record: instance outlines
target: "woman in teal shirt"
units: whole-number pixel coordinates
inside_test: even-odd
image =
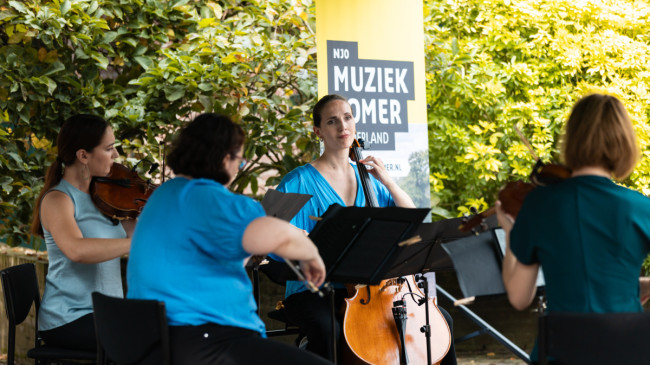
[[[611,95],[592,94],[578,101],[574,107],[567,123],[562,151],[564,162],[572,171],[571,177],[557,184],[537,188],[528,194],[515,222],[512,216],[506,214],[497,201],[498,220],[506,232],[507,248],[503,263],[503,279],[511,305],[520,310],[527,308],[535,296],[538,267],[543,266],[546,285],[547,311],[586,312],[641,312],[639,276],[642,264],[650,249],[650,199],[637,192],[615,184],[612,179],[623,180],[631,173],[639,158],[639,150],[631,121],[622,103]]]

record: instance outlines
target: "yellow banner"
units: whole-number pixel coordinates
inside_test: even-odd
[[[382,158],[391,174],[416,202],[418,206],[429,206],[427,117],[424,60],[423,6],[422,0],[316,0],[316,31],[318,58],[318,85],[319,97],[329,94],[339,94],[347,98],[351,106],[357,125],[357,137],[363,139],[370,148],[369,153]],[[404,184],[408,176],[417,173],[411,170],[411,164],[417,164],[420,170],[418,179],[425,179],[426,191],[414,191]],[[421,173],[422,167],[426,167],[425,174]]]

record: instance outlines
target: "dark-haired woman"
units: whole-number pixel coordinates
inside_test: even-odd
[[[612,179],[623,180],[632,172],[639,158],[639,150],[632,124],[623,104],[613,96],[592,93],[576,103],[567,122],[562,148],[564,164],[572,170],[572,177],[556,184],[537,188],[528,194],[515,222],[512,216],[506,214],[497,202],[497,217],[506,234],[507,248],[503,263],[503,279],[511,304],[521,311],[530,305],[535,294],[538,269],[543,266],[548,311],[583,312],[642,312],[640,296],[648,296],[647,280],[638,281],[642,263],[650,250],[650,199],[637,192],[616,184]],[[536,349],[531,357],[536,360]]]
[[[170,331],[173,362],[177,364],[328,364],[324,360],[291,346],[265,339],[265,327],[258,315],[250,281],[245,270],[244,263],[249,256],[274,253],[282,257],[299,261],[307,278],[318,285],[323,282],[325,274],[324,265],[314,244],[297,228],[276,218],[266,217],[261,204],[247,197],[233,193],[227,188],[245,162],[243,158],[244,131],[227,117],[211,114],[202,114],[185,127],[175,141],[167,162],[177,176],[158,187],[146,204],[135,231],[127,269],[128,297],[165,301]]]
[[[44,186],[36,202],[33,216],[32,233],[44,237],[49,257],[48,269],[42,302],[38,316],[40,335],[47,344],[78,349],[96,350],[96,344],[92,309],[91,292],[96,291],[113,296],[123,296],[119,257],[129,252],[130,244],[129,234],[133,229],[133,222],[115,225],[95,207],[88,193],[92,176],[107,176],[117,155],[115,148],[115,138],[112,129],[104,119],[93,115],[80,114],[69,118],[62,127],[58,135],[56,160],[48,169]]]
[[[365,206],[365,198],[358,171],[349,159],[349,150],[356,136],[356,125],[350,105],[344,97],[334,94],[322,97],[313,108],[314,134],[322,141],[324,148],[322,155],[312,162],[295,169],[285,176],[278,187],[277,191],[308,194],[313,196],[290,222],[309,233],[317,223],[309,216],[321,216],[331,204],[338,204],[344,206]],[[338,337],[337,346],[340,350],[341,329],[337,320],[336,335],[332,337],[331,312],[328,300],[311,293],[301,282],[287,281],[286,288],[285,309],[288,317],[292,322],[297,323],[306,334],[308,340],[307,349],[331,360],[334,346],[332,339]],[[381,159],[372,156],[368,156],[359,162],[367,166],[379,206],[393,206],[413,208],[416,206],[406,192],[399,187],[389,175]],[[335,297],[340,305],[348,293],[342,284],[338,284]],[[452,347],[442,364],[455,364],[455,354]],[[446,312],[441,311],[449,324],[451,319]]]

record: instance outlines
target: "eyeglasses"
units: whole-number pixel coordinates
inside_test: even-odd
[[[236,156],[233,158],[237,158],[241,159],[240,165],[238,166],[239,170],[243,169],[247,163],[247,160],[242,156]]]

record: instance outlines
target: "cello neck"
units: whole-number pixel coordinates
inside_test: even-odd
[[[366,206],[371,207],[379,207],[378,203],[377,198],[375,194],[369,174],[366,167],[363,163],[359,162],[363,158],[361,152],[363,148],[363,140],[359,139],[360,140],[355,139],[350,149],[350,156],[356,163],[360,178],[362,187],[364,194],[366,202]]]

